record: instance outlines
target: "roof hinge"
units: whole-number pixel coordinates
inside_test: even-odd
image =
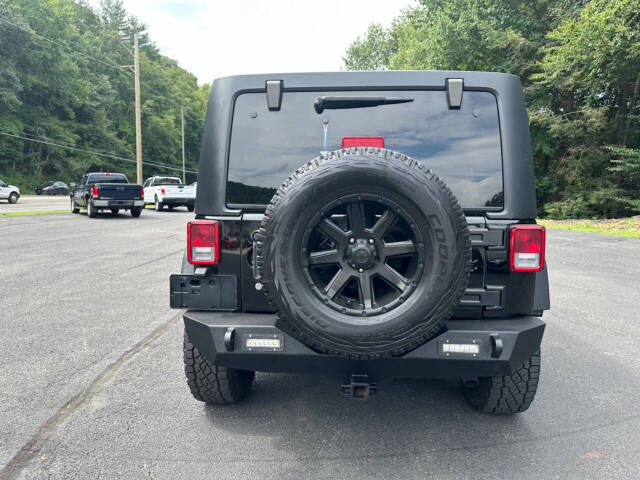
[[[272,111],[280,110],[282,97],[283,84],[283,80],[266,80],[266,89],[268,109]]]
[[[462,78],[447,78],[446,81],[446,86],[448,105],[450,109],[459,109],[461,106],[463,91],[464,82]]]

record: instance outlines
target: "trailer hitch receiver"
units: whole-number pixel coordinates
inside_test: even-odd
[[[376,394],[378,388],[376,383],[371,383],[369,377],[366,375],[352,375],[348,381],[348,383],[341,385],[341,389],[342,393],[355,399],[366,400],[368,397]]]

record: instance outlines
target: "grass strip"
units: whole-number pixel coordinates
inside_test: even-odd
[[[588,220],[549,220],[539,219],[538,223],[545,226],[546,228],[585,232],[632,238],[640,238],[640,216],[618,219]]]
[[[57,214],[68,213],[71,211],[67,209],[65,210],[49,210],[27,211],[20,211],[4,212],[0,212],[0,217],[11,217],[31,215],[36,215]]]

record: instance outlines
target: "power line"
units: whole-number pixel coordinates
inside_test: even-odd
[[[132,161],[136,162],[134,160],[116,155],[101,152],[89,149],[81,148],[59,141],[54,142],[45,140],[42,140],[38,138],[31,138],[25,137],[21,135],[7,132],[0,131],[0,134],[6,136],[20,139],[54,146],[93,154],[119,160]],[[32,137],[37,137],[34,135],[30,135],[24,132],[19,132],[24,135],[28,135]]]
[[[23,131],[19,132],[13,132],[13,134],[20,135],[24,135],[33,138],[38,139],[42,139],[60,144],[66,147],[74,148],[78,147],[76,145],[59,139],[53,138],[45,134],[35,133],[37,134],[33,134],[26,132]],[[94,149],[87,149],[94,152],[98,152],[111,154],[118,155],[103,149],[98,150]],[[32,127],[28,127],[31,128],[37,132],[37,129],[33,129]]]
[[[73,52],[87,59],[96,61],[110,66],[120,71],[120,66],[110,62],[103,59],[99,59],[90,55],[86,54],[64,44],[58,42],[42,35],[36,32],[32,29],[28,29],[22,26],[9,21],[3,18],[0,18],[0,21],[13,26],[40,39],[61,47],[71,52]]]
[[[23,131],[19,132],[11,132],[15,135],[24,135],[36,139],[42,139],[46,141],[53,142],[59,145],[64,147],[68,147],[72,149],[79,148],[74,144],[47,136],[46,134],[33,134],[26,132]],[[108,151],[104,149],[99,150],[82,147],[89,151],[97,154],[102,153],[112,155],[120,158],[120,155]],[[127,158],[126,156],[122,158]]]
[[[134,52],[124,43],[123,43],[122,39],[118,36],[118,42],[132,57],[134,54]],[[107,32],[107,30],[102,29],[103,32]],[[113,31],[108,31],[111,32]],[[113,32],[116,33],[118,32]]]
[[[96,57],[87,54],[62,43],[58,42],[36,32],[29,27],[29,29],[15,23],[9,21],[0,17],[0,21],[13,26],[42,40],[46,41],[63,48],[70,52],[77,54],[87,59],[95,61],[99,63],[104,64],[113,68],[119,72],[128,75],[132,75],[133,72],[126,70],[122,70],[121,66],[104,59],[100,59]],[[171,103],[176,106],[181,106],[181,103],[166,97],[166,96],[147,84],[147,81],[141,80],[141,83],[146,86],[147,89],[162,97]],[[122,46],[126,48],[124,44]]]
[[[0,17],[1,22],[10,25],[39,39],[60,47],[72,53],[79,55],[84,58],[109,66],[121,73],[133,74],[131,72],[122,70],[121,66],[106,60],[97,58],[40,34],[35,31],[29,26],[27,28]],[[139,84],[142,83],[149,90],[175,106],[182,108],[182,103],[174,100],[159,92],[154,88],[148,85],[146,81],[140,81],[139,76],[139,71],[134,72],[136,84],[136,105],[139,105]],[[123,157],[111,155],[94,151],[79,149],[77,147],[68,145],[57,145],[52,142],[47,142],[39,140],[31,140],[40,143],[47,144],[79,151],[83,151],[110,158],[133,162],[138,161]],[[140,162],[143,164],[167,169],[181,171],[178,169],[151,162]],[[128,50],[126,46],[118,39],[123,47]],[[137,114],[139,117],[139,106],[137,106]],[[192,173],[198,173],[191,170],[187,170]],[[136,144],[137,152],[140,147]],[[4,135],[13,136],[5,132]],[[21,137],[13,135],[16,139]],[[139,131],[136,138],[139,139]],[[183,172],[188,171],[183,168]],[[22,138],[24,141],[29,139]]]
[[[124,157],[99,152],[87,149],[47,141],[38,139],[30,138],[7,132],[0,131],[0,135],[2,135],[28,141],[44,144],[77,151],[92,154],[117,160],[125,161],[133,163],[137,160]],[[173,167],[153,162],[143,161],[143,164],[176,171],[182,171],[182,168]],[[197,174],[197,171],[191,170],[185,170],[188,172]]]

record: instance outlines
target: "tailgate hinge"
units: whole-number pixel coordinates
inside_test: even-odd
[[[450,109],[460,109],[463,95],[463,91],[464,81],[462,78],[446,78],[446,86],[448,105]]]
[[[266,80],[266,87],[267,103],[269,111],[276,111],[280,110],[282,98],[283,82],[282,80]]]

